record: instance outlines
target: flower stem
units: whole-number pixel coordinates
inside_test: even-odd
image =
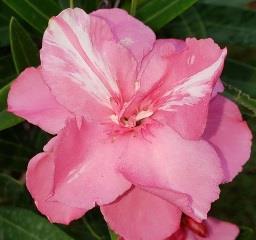
[[[135,16],[136,12],[137,2],[137,0],[131,0],[130,13],[131,15]]]
[[[74,8],[74,0],[69,0],[69,2],[70,8]]]

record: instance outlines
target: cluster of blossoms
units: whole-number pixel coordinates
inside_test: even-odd
[[[47,216],[50,221],[65,224],[84,215],[89,210],[98,205],[109,226],[125,240],[197,240],[201,239],[222,240],[234,240],[238,234],[238,228],[234,225],[206,217],[212,202],[219,198],[219,185],[231,181],[241,170],[243,164],[250,158],[251,134],[236,105],[218,93],[224,91],[220,78],[227,50],[221,48],[210,39],[199,40],[191,38],[185,40],[167,39],[156,40],[154,33],[141,22],[119,9],[98,10],[88,15],[82,10],[77,8],[65,10],[50,20],[49,25],[44,34],[40,53],[42,66],[26,69],[12,84],[8,99],[8,110],[51,133],[56,134],[44,148],[43,152],[31,159],[27,168],[26,183],[39,211]]]

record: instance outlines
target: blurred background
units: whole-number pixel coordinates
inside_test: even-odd
[[[64,0],[0,0],[0,240],[30,240],[34,239],[61,240],[110,240],[111,236],[102,217],[97,209],[89,212],[86,217],[74,222],[70,226],[52,225],[38,213],[24,185],[24,176],[29,159],[41,150],[50,137],[48,134],[6,111],[6,100],[10,83],[26,66],[39,66],[39,52],[42,36],[50,17],[73,4],[89,12],[99,8],[120,7],[132,12],[135,16],[154,29],[158,37],[165,38],[181,38],[192,37],[203,38],[212,37],[219,45],[228,47],[228,56],[222,77],[225,87],[224,94],[237,103],[256,137],[256,1],[250,0],[138,0],[136,9],[129,0],[76,0],[72,1]],[[240,240],[256,240],[256,178],[255,143],[251,159],[245,167],[243,172],[231,183],[223,186],[220,199],[214,203],[210,215],[235,223],[241,228]]]

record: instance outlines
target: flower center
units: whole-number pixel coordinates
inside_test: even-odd
[[[183,214],[181,222],[182,226],[189,229],[197,235],[203,238],[206,238],[208,235],[208,228],[205,222],[204,221],[200,223],[197,222],[191,218]]]
[[[144,110],[142,111],[141,111],[136,114],[132,115],[128,117],[124,116],[120,118],[119,119],[117,115],[111,115],[110,117],[113,122],[120,125],[120,126],[128,128],[134,128],[140,126],[143,122],[144,120],[153,115],[153,111],[148,110]]]

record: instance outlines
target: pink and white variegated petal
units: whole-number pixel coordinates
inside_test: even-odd
[[[169,111],[175,111],[176,107],[187,105],[187,106],[191,106],[195,105],[200,102],[202,99],[211,95],[217,79],[221,72],[223,67],[224,61],[227,51],[224,49],[218,59],[213,64],[199,72],[187,78],[182,83],[178,84],[164,94],[162,97],[164,100],[162,106],[159,107],[160,110]]]
[[[41,72],[41,68],[35,68],[31,67],[24,70],[12,84],[8,97],[8,111],[9,111],[27,120],[33,124],[37,125],[44,130],[52,134],[56,134],[58,131],[64,127],[66,119],[74,116],[70,112],[57,102],[55,98],[51,93],[44,81]]]
[[[168,126],[161,126],[150,129],[152,136],[148,134],[147,135],[134,137],[129,143],[126,149],[126,154],[122,156],[122,160],[120,163],[119,169],[128,180],[134,184],[165,199],[178,206],[186,214],[197,220],[206,219],[211,203],[219,197],[219,184],[221,184],[223,177],[223,171],[221,167],[221,163],[219,158],[213,147],[205,141],[201,140],[192,141],[186,140]]]
[[[182,212],[177,207],[158,197],[152,194],[135,187],[127,193],[114,202],[108,205],[101,206],[101,211],[103,214],[106,221],[115,232],[126,240],[161,240],[176,232],[179,227]]]
[[[208,235],[209,236],[204,238],[199,236],[195,236],[195,235],[193,232],[189,231],[188,232],[186,240],[235,240],[238,236],[239,232],[239,228],[234,224],[216,219],[211,217],[209,217],[206,221],[207,226],[209,231]]]
[[[168,124],[181,134],[184,138],[193,139],[199,138],[202,134],[205,128],[209,103],[213,90],[222,70],[224,61],[226,54],[226,49],[222,49],[210,39],[200,40],[192,39],[188,39],[184,42],[173,39],[161,40],[156,41],[154,48],[150,54],[144,59],[141,72],[139,74],[140,90],[137,94],[143,94],[142,102],[151,106],[149,107],[162,111],[166,118]],[[160,68],[156,69],[159,65],[160,63]]]
[[[66,9],[57,16],[52,18],[49,22],[49,25],[44,34],[41,55],[42,68],[45,79],[51,90],[58,100],[61,103],[71,111],[77,114],[85,116],[89,119],[95,120],[102,119],[107,115],[110,115],[112,107],[112,101],[117,99],[122,100],[120,88],[124,89],[127,86],[132,86],[135,79],[132,73],[136,67],[136,61],[128,50],[120,44],[116,42],[115,38],[108,24],[101,18],[88,15],[81,9],[76,8],[74,9]],[[121,65],[117,60],[124,59]],[[129,76],[126,80],[125,76]]]
[[[62,203],[56,201],[54,202],[48,201],[49,196],[51,196],[54,182],[54,163],[52,158],[50,154],[46,153],[40,153],[34,157],[30,160],[26,174],[26,185],[33,198],[38,209],[42,214],[46,215],[51,222],[65,224],[69,224],[73,220],[77,219],[81,217],[86,213],[87,209],[77,208],[71,207]]]
[[[91,14],[102,18],[108,22],[114,34],[119,42],[124,46],[129,49],[136,58],[137,62],[140,64],[144,56],[146,56],[152,48],[156,38],[154,33],[149,27],[145,26],[142,22],[128,14],[127,12],[121,9],[116,8],[112,9],[101,9],[96,11]]]
[[[210,40],[202,40],[198,41],[194,40],[188,40],[187,45],[191,48],[191,52],[187,60],[188,69],[192,69],[191,73],[186,76],[183,81],[177,83],[176,85],[163,95],[163,105],[159,108],[166,112],[167,123],[177,131],[184,137],[190,139],[197,139],[203,134],[206,124],[209,102],[212,96],[214,88],[223,68],[224,60],[227,52],[226,49],[221,50]],[[214,56],[205,67],[205,62],[207,62],[208,53],[211,57],[211,51]],[[201,55],[203,50],[205,55]],[[197,48],[201,46],[202,50]],[[201,69],[199,68],[200,64],[202,65]],[[196,71],[192,71],[194,67]],[[198,62],[195,60],[199,58]]]
[[[52,157],[55,164],[54,184],[53,195],[48,200],[61,202],[69,205],[73,207],[88,209],[92,208],[96,204],[100,205],[109,203],[113,201],[131,187],[131,183],[126,180],[116,169],[120,156],[126,148],[126,138],[121,138],[114,142],[112,138],[108,136],[104,125],[93,123],[88,123],[82,118],[68,120],[65,128],[58,134],[54,142],[47,148],[52,148]]]
[[[137,89],[136,94],[126,107],[124,115],[131,115],[140,106],[143,110],[143,106],[151,108],[148,110],[155,110],[157,102],[167,89],[170,89],[170,77],[169,72],[172,67],[172,63],[170,60],[171,56],[176,54],[184,49],[185,46],[184,41],[174,39],[162,40],[155,40],[154,46],[151,52],[143,59],[141,67],[136,81]]]
[[[212,98],[216,97],[218,94],[224,92],[224,86],[220,78],[216,83],[213,90],[212,94]]]
[[[237,106],[233,102],[226,98],[222,96],[216,96],[210,103],[208,120],[203,138],[211,143],[215,148],[219,156],[222,161],[223,167],[225,170],[224,182],[228,182],[232,180],[242,169],[242,167],[249,159],[251,151],[252,139],[252,135],[250,130],[246,122],[242,118],[240,111]]]

